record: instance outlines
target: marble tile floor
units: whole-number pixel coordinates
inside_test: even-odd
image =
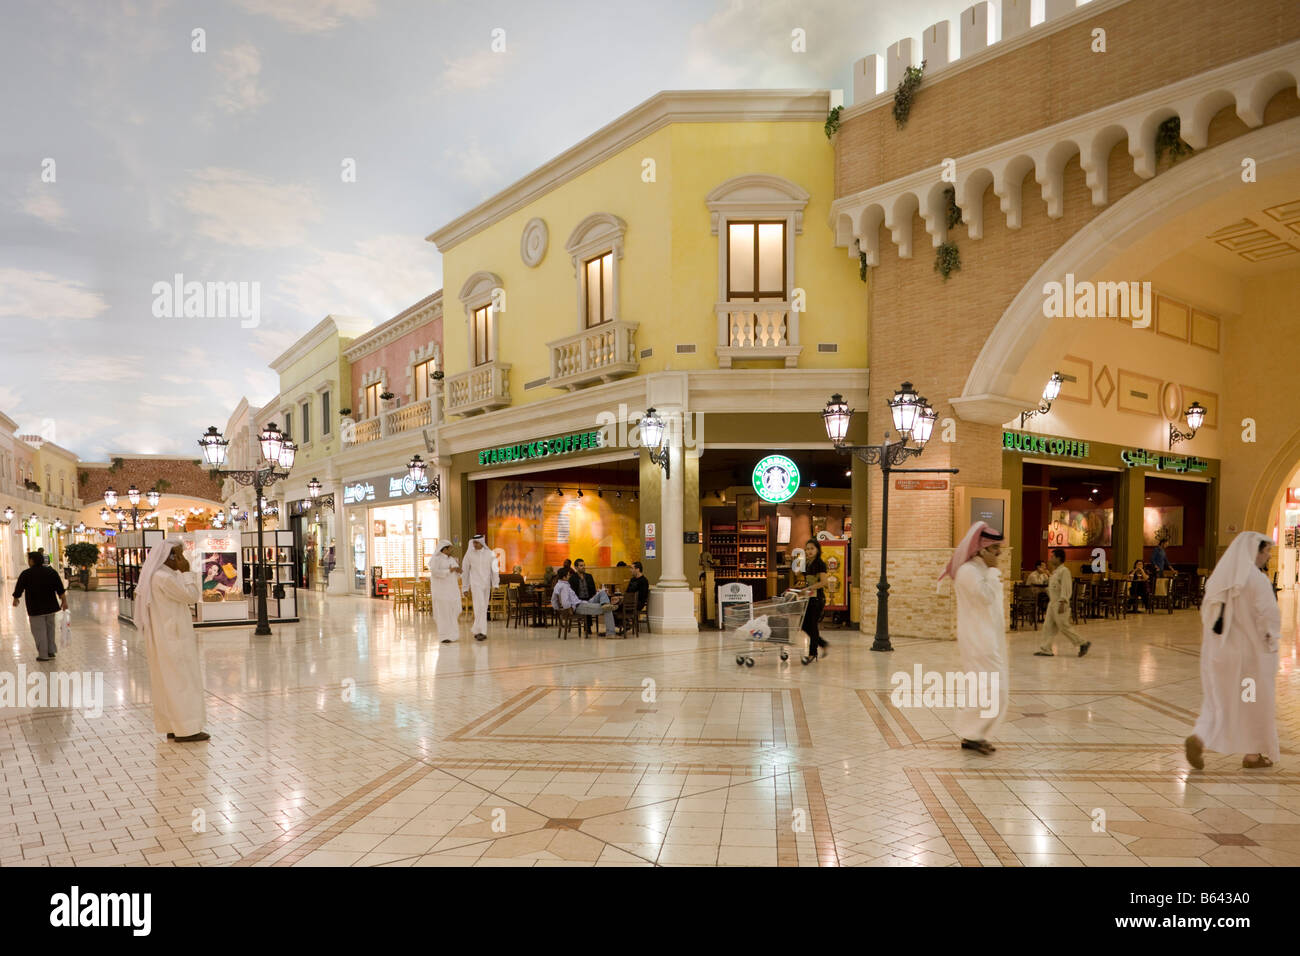
[[[0,613],[0,674],[41,669],[103,673],[103,715],[68,709],[0,707],[0,866],[140,865],[211,866],[1287,866],[1300,864],[1300,748],[1295,599],[1283,592],[1284,638],[1278,692],[1282,761],[1267,771],[1242,771],[1239,755],[1208,754],[1205,771],[1190,771],[1180,749],[1199,705],[1199,624],[1194,611],[1084,624],[1089,657],[1033,658],[1037,632],[1011,632],[1010,710],[987,758],[957,748],[951,710],[894,705],[890,677],[898,672],[958,670],[955,644],[900,638],[892,655],[871,653],[867,635],[829,630],[830,657],[808,668],[768,653],[751,668],[735,665],[738,642],[713,630],[685,638],[647,634],[632,640],[556,640],[554,629],[491,627],[487,643],[438,644],[430,620],[370,599],[306,594],[301,624],[276,626],[270,639],[240,628],[200,630],[211,742],[174,744],[153,731],[148,670],[138,633],[117,621],[113,594],[73,592],[74,637],[54,664],[38,664],[22,609]]]

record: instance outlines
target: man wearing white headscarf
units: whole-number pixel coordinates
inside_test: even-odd
[[[988,756],[996,750],[987,740],[1007,710],[1009,687],[1002,586],[997,562],[1000,555],[1002,537],[981,520],[972,526],[954,551],[939,581],[949,576],[953,579],[957,605],[957,641],[963,668],[977,677],[985,674],[991,686],[995,680],[998,701],[995,713],[989,717],[977,701],[968,701],[968,706],[958,709],[955,722],[963,747]]]
[[[1193,735],[1185,740],[1185,754],[1191,766],[1204,769],[1203,749],[1224,753],[1244,753],[1243,768],[1266,768],[1281,756],[1276,726],[1275,683],[1279,664],[1280,612],[1272,587],[1265,573],[1273,544],[1269,538],[1256,532],[1242,532],[1234,540],[1207,581],[1201,607],[1202,629],[1201,672],[1203,699]]]
[[[200,602],[202,593],[198,574],[191,571],[183,552],[183,541],[171,536],[150,549],[135,590],[135,622],[144,636],[149,666],[154,714],[155,730],[182,743],[208,740],[210,735],[203,731],[206,720],[205,696],[195,633],[190,606]]]
[[[487,621],[488,607],[491,590],[499,586],[499,574],[493,552],[487,548],[484,535],[474,535],[463,562],[462,589],[472,593],[474,619],[472,632],[476,641],[487,640]]]
[[[459,631],[460,597],[461,592],[457,582],[460,566],[451,553],[452,543],[444,539],[438,542],[438,552],[429,559],[428,566],[431,580],[430,587],[437,629],[441,643],[452,643],[458,641]]]

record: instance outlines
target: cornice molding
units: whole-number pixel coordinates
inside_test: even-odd
[[[327,341],[331,335],[336,335],[341,339],[351,339],[359,336],[370,329],[373,323],[366,318],[337,315],[329,315],[316,326],[300,338],[284,352],[269,364],[270,368],[279,374],[306,355],[313,349]]]
[[[356,339],[342,352],[347,362],[354,362],[395,341],[410,332],[424,325],[442,318],[442,291],[441,289]]]
[[[571,180],[660,129],[675,123],[762,122],[825,122],[831,96],[827,90],[761,90],[697,91],[666,91],[658,93],[518,181],[426,237],[444,253],[466,239],[511,215],[550,191]]]

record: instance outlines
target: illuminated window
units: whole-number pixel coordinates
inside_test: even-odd
[[[420,401],[429,398],[430,383],[430,375],[435,369],[435,363],[432,359],[413,366],[413,396],[415,401]]]
[[[362,411],[365,419],[375,418],[378,414],[380,409],[380,396],[383,387],[380,381],[364,387],[364,403]]]
[[[475,366],[483,365],[492,361],[491,349],[492,343],[492,306],[488,304],[475,309],[473,313],[473,362]]]
[[[786,284],[786,224],[782,222],[733,222],[728,223],[727,242],[727,297],[729,301],[785,301],[787,293]]]
[[[613,320],[613,253],[609,252],[585,262],[585,320],[588,328]]]

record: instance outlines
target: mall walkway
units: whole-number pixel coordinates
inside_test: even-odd
[[[901,639],[894,654],[873,654],[857,632],[829,632],[831,656],[808,668],[770,654],[750,668],[735,665],[737,642],[713,632],[691,637],[559,642],[553,629],[507,629],[493,624],[489,642],[439,646],[427,620],[399,617],[382,601],[310,594],[302,624],[279,626],[268,640],[238,629],[201,631],[211,743],[170,744],[152,732],[147,666],[137,633],[116,623],[113,595],[74,593],[75,639],[57,658],[62,670],[102,670],[107,701],[100,718],[66,710],[0,710],[0,865],[601,865],[1300,865],[1300,773],[1294,600],[1284,593],[1280,720],[1284,758],[1270,771],[1242,772],[1239,756],[1208,754],[1205,772],[1190,772],[1180,750],[1199,703],[1199,631],[1194,611],[1085,625],[1089,657],[1033,658],[1036,635],[1012,632],[1011,711],[990,758],[957,749],[949,710],[895,707],[889,698],[893,673],[959,669],[953,643]],[[37,666],[22,611],[6,607],[0,618],[0,673]]]

